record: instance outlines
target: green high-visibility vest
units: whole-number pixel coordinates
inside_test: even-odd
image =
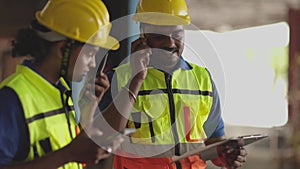
[[[71,142],[76,137],[75,129],[76,125],[74,108],[71,98],[64,93],[63,93],[46,80],[26,66],[18,65],[16,73],[11,76],[1,83],[0,88],[7,86],[14,90],[17,94],[22,105],[26,122],[28,127],[30,143],[30,150],[26,160],[27,161],[33,160],[53,151],[59,150]],[[66,169],[71,169],[82,168],[81,164],[71,162],[59,168]],[[62,79],[60,79],[61,83],[65,86],[67,90],[70,90],[66,82]]]
[[[193,69],[185,70],[180,68],[174,71],[172,75],[170,75],[154,68],[148,68],[148,74],[141,87],[139,92],[128,122],[128,127],[138,129],[135,133],[131,135],[131,143],[146,145],[166,145],[182,143],[182,144],[191,143],[203,143],[206,136],[203,126],[207,119],[213,102],[212,82],[209,72],[204,68],[191,63],[189,63]],[[131,69],[129,64],[125,64],[115,69],[116,75],[117,78],[113,77],[113,84],[117,79],[118,90],[122,90],[122,87],[126,85],[131,76]]]

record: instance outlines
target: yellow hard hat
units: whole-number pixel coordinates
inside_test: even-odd
[[[115,50],[119,48],[119,41],[109,35],[111,25],[108,11],[104,3],[100,0],[49,0],[45,6],[41,11],[36,12],[36,17],[39,23],[54,31],[55,31],[71,39],[101,47]]]
[[[136,12],[133,18],[135,21],[156,25],[186,25],[190,24],[190,17],[188,13],[188,10],[187,5],[185,0],[140,0],[137,6]]]

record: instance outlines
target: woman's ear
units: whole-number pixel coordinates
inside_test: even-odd
[[[56,42],[56,45],[54,45],[56,49],[55,51],[57,55],[61,60],[63,57],[63,53],[65,49],[66,41],[65,40],[61,40],[61,41]]]

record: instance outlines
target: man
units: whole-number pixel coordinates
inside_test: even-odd
[[[0,169],[32,169],[36,168],[51,169],[57,168],[72,169],[82,168],[82,163],[89,165],[97,164],[99,160],[108,157],[109,153],[89,138],[87,134],[92,135],[99,139],[103,139],[99,130],[94,129],[88,124],[82,124],[88,131],[80,131],[75,119],[75,114],[69,87],[67,82],[76,81],[81,81],[88,72],[96,67],[95,57],[100,47],[108,49],[116,49],[120,46],[117,40],[109,36],[111,25],[108,12],[103,2],[99,0],[49,0],[42,10],[36,13],[36,18],[28,29],[21,29],[12,44],[14,57],[27,56],[31,59],[25,61],[22,65],[18,65],[17,72],[3,81],[0,86]],[[90,100],[87,112],[80,112],[90,114],[94,112],[102,95],[109,85],[108,78],[101,72],[95,79],[95,89],[89,88],[95,91],[95,94],[86,90],[85,95]]]
[[[130,63],[119,66],[114,71],[108,74],[112,83],[110,93],[108,90],[100,104],[100,108],[104,109],[112,99],[108,99],[115,93],[127,91],[131,105],[124,106],[123,102],[117,99],[104,110],[104,116],[108,122],[115,130],[120,130],[126,126],[130,128],[137,128],[136,132],[130,136],[128,143],[122,147],[122,153],[115,156],[114,163],[114,169],[141,168],[145,169],[186,168],[206,168],[205,160],[211,160],[214,164],[228,168],[239,168],[245,161],[246,152],[243,147],[242,143],[236,142],[231,145],[223,146],[219,146],[214,154],[194,154],[180,161],[172,162],[171,157],[178,156],[205,145],[225,140],[224,125],[221,116],[221,111],[219,97],[216,88],[208,70],[204,68],[188,62],[181,57],[184,47],[184,30],[183,25],[191,24],[185,0],[140,0],[138,4],[136,13],[133,19],[140,22],[140,26],[141,34],[140,38],[133,42],[131,49]],[[112,98],[118,98],[113,95]]]

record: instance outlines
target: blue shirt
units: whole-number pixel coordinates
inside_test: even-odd
[[[8,87],[4,87],[0,89],[0,168],[9,164],[13,160],[21,161],[25,159],[29,153],[30,145],[28,128],[26,123],[22,106],[19,98],[15,91]],[[30,61],[26,60],[23,64],[27,66],[33,70],[38,74],[39,74],[32,66]],[[60,90],[64,92],[65,88],[61,83],[57,84],[58,85],[52,84]]]
[[[221,117],[221,110],[219,97],[218,92],[215,85],[213,81],[212,80],[213,99],[213,103],[207,120],[204,125],[204,128],[205,132],[210,138],[223,136],[225,134],[224,129],[224,125],[223,121]],[[103,97],[99,105],[99,110],[104,110],[112,101],[113,100],[111,92],[106,92]],[[192,69],[191,65],[187,62],[181,57],[180,60],[173,70],[173,71],[178,69],[180,68],[185,70],[189,70]],[[107,75],[111,83],[114,72],[115,71],[111,71],[107,73]],[[111,84],[110,88],[106,91],[111,91],[111,90],[112,85],[115,90],[117,85],[117,84]],[[113,93],[114,97],[117,93]],[[115,92],[117,91],[112,91]]]
[[[29,152],[29,137],[28,128],[26,124],[22,106],[18,96],[13,90],[7,87],[5,87],[0,90],[0,167],[4,166],[8,164],[13,160],[24,160]]]

